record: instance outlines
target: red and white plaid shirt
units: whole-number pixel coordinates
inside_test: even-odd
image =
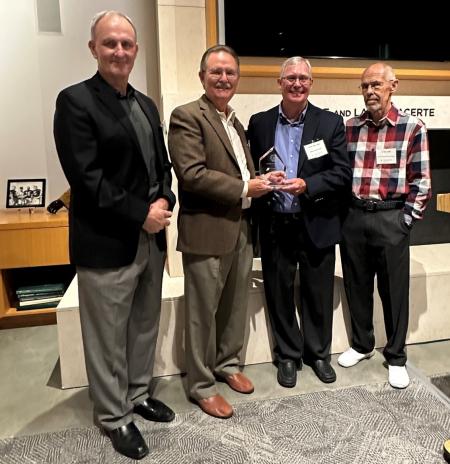
[[[353,171],[353,182],[352,187],[353,193],[357,198],[366,199],[382,200],[405,199],[405,214],[410,216],[416,220],[421,219],[426,206],[431,196],[431,181],[427,132],[424,123],[419,119],[400,111],[392,105],[388,113],[377,127],[373,122],[368,111],[363,112],[361,116],[349,119],[346,124],[347,147]],[[396,162],[391,164],[377,164],[376,156],[377,151],[395,148]]]

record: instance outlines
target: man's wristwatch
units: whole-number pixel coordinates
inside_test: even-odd
[[[412,227],[413,220],[412,216],[408,215],[409,214],[404,214],[404,221],[406,225],[410,228]]]

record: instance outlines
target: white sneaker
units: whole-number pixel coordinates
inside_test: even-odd
[[[340,366],[345,367],[350,367],[355,365],[362,360],[371,358],[375,353],[375,351],[370,352],[365,354],[357,352],[357,351],[350,347],[344,352],[339,356],[337,361]]]
[[[395,388],[402,389],[407,387],[410,383],[410,379],[407,371],[405,366],[394,366],[388,365],[388,380],[390,385]]]

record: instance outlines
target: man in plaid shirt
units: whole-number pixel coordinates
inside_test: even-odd
[[[342,229],[343,238],[340,245],[345,289],[352,322],[352,346],[338,357],[338,363],[344,367],[349,367],[374,355],[373,301],[374,279],[376,273],[383,308],[387,341],[383,353],[388,364],[390,385],[396,388],[406,388],[409,383],[409,377],[405,366],[406,362],[405,343],[408,325],[409,309],[409,235],[414,222],[421,219],[431,195],[431,186],[427,132],[423,122],[397,109],[391,102],[391,97],[399,85],[392,67],[381,62],[370,66],[363,72],[360,86],[366,107],[362,115],[348,120],[346,129],[347,147],[353,171],[352,196],[350,208]]]

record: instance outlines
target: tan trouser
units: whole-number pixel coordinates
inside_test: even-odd
[[[243,219],[241,223],[241,230],[236,248],[232,253],[221,256],[203,256],[183,253],[183,260],[185,280],[186,349],[186,362],[189,396],[196,400],[209,397],[217,394],[214,375],[222,377],[237,372],[244,341],[248,299],[249,279],[252,263],[252,250],[250,228],[247,220]]]

